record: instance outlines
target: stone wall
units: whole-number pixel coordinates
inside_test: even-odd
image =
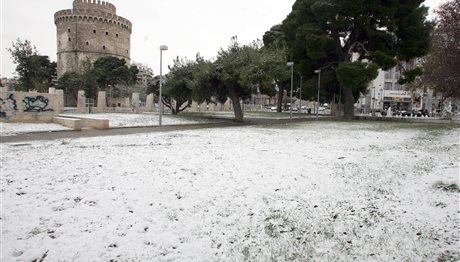
[[[59,94],[33,93],[8,91],[0,90],[0,122],[52,122],[53,118],[63,111],[60,102]]]

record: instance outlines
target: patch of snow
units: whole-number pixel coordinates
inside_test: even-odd
[[[119,113],[80,114],[67,113],[63,115],[68,115],[80,117],[86,117],[100,119],[109,119],[109,124],[110,128],[125,127],[158,126],[158,115],[154,114],[141,114]],[[23,133],[44,132],[71,130],[72,129],[53,123],[6,123],[0,122],[0,131],[2,136],[11,136]],[[162,125],[173,125],[196,124],[215,122],[215,121],[204,119],[178,116],[164,115],[162,119]]]
[[[6,123],[0,122],[0,132],[2,136],[11,136],[16,135],[22,133],[45,132],[69,130],[72,130],[69,128],[65,127],[58,124],[50,123]]]
[[[458,250],[459,240],[458,192],[446,192],[432,188],[437,181],[450,181],[458,184],[459,128],[426,127],[422,125],[391,123],[312,122],[291,125],[192,130],[161,133],[32,142],[28,145],[3,144],[2,261],[31,261],[44,256],[51,261],[211,261],[352,261],[428,261],[460,259]]]
[[[118,127],[128,127],[151,126],[157,126],[159,123],[159,116],[156,114],[140,113],[142,114],[118,113],[96,113],[94,114],[68,114],[70,115],[80,117],[87,117],[99,119],[109,119],[109,124],[111,128]],[[163,115],[162,120],[162,125],[176,125],[189,124],[208,123],[212,121],[204,119],[191,118],[183,117],[180,115],[175,116],[167,115]]]

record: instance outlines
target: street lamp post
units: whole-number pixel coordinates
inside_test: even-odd
[[[318,74],[318,86],[317,90],[318,88],[317,99],[317,103],[316,118],[318,119],[319,106],[319,102],[320,88],[320,81],[321,69],[316,70],[314,72]]]
[[[374,92],[372,99],[372,106],[371,113],[372,111],[372,116],[375,116],[375,112],[376,96],[376,89],[377,88],[373,87],[373,94]]]
[[[290,104],[290,119],[292,122],[292,113],[293,99],[293,95],[292,97],[293,93],[293,68],[294,62],[288,62],[286,65],[291,67],[291,87],[290,102],[291,106]]]
[[[302,110],[302,87],[303,77],[304,76],[300,75],[300,95],[299,93],[300,99],[299,112],[299,116],[301,116]]]
[[[168,46],[164,45],[161,45],[160,48],[160,70],[159,89],[159,126],[163,125],[162,124],[163,102],[162,104],[161,98],[162,100],[162,52],[168,50]]]

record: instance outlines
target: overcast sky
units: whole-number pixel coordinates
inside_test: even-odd
[[[131,61],[146,64],[154,69],[154,74],[159,74],[159,45],[168,44],[169,50],[164,53],[163,70],[167,73],[167,65],[171,65],[173,60],[176,56],[194,59],[197,52],[206,58],[214,58],[221,47],[227,47],[232,36],[237,35],[239,42],[245,44],[257,39],[261,39],[264,33],[274,25],[281,22],[291,10],[292,5],[296,0],[149,0],[108,0],[117,7],[117,14],[130,20],[133,25],[133,31],[131,37]],[[54,13],[59,10],[72,8],[72,0],[1,0],[1,77],[12,77],[16,69],[7,50],[17,38],[30,40],[37,48],[41,54],[50,56],[51,60],[56,61],[56,28],[54,24]],[[424,3],[432,9],[437,7],[443,0],[429,0]]]

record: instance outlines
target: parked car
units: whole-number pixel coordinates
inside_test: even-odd
[[[405,116],[412,117],[416,116],[417,117],[422,117],[429,116],[429,114],[428,110],[424,109],[425,110],[417,110],[401,111],[401,116]]]

